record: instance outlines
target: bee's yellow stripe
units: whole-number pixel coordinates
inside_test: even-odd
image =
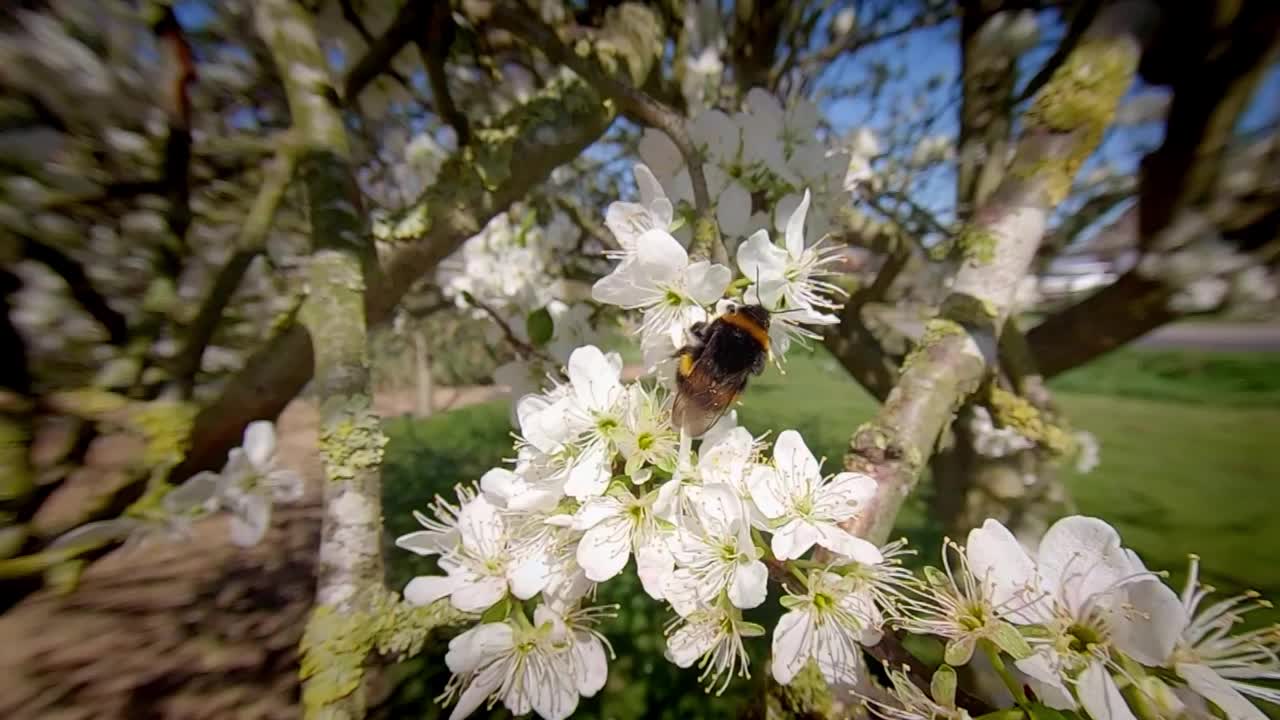
[[[768,331],[763,328],[748,316],[744,314],[734,312],[730,312],[721,316],[719,320],[745,331],[749,334],[761,345],[763,350],[768,351],[770,343]]]
[[[680,376],[687,377],[692,371],[694,360],[693,356],[687,352],[685,353],[681,353],[678,360],[678,372]]]

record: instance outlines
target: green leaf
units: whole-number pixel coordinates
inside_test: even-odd
[[[926,566],[923,571],[926,579],[929,584],[934,587],[942,587],[949,584],[947,577],[943,572],[932,566]]]
[[[930,667],[935,667],[943,663],[944,648],[941,642],[935,637],[922,635],[906,634],[902,639],[903,646],[913,657]]]
[[[954,707],[956,691],[958,682],[956,673],[950,665],[942,665],[935,672],[931,680],[930,691],[935,702],[946,707]]]
[[[967,664],[972,657],[976,644],[976,638],[972,635],[966,635],[961,637],[953,639],[947,643],[944,653],[944,660],[948,665],[955,666],[961,666]]]
[[[529,313],[526,319],[526,330],[531,344],[536,347],[544,345],[552,338],[554,331],[554,322],[547,308],[543,307]]]
[[[989,636],[992,643],[1016,660],[1024,659],[1030,656],[1033,652],[1030,646],[1017,628],[1006,622],[998,622],[994,627]]]
[[[501,622],[507,618],[511,609],[511,600],[509,596],[504,596],[502,599],[489,608],[482,614],[480,623],[488,623]]]
[[[1026,707],[1032,720],[1070,720],[1071,715],[1039,703],[1031,702]]]
[[[978,716],[975,720],[1022,720],[1024,713],[1022,709],[1018,708],[1009,708],[998,710]]]

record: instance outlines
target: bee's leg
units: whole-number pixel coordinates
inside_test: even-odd
[[[758,376],[763,372],[767,365],[767,352],[759,352],[753,359],[750,369],[751,374]]]
[[[690,326],[689,333],[698,340],[705,342],[710,328],[710,324],[705,322],[696,322]]]

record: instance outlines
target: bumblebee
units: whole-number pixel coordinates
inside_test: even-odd
[[[709,323],[698,323],[690,329],[695,341],[677,351],[677,391],[672,410],[673,423],[694,437],[701,436],[723,415],[744,390],[749,377],[763,372],[770,353],[769,331],[771,313],[760,305],[741,305],[732,307]]]

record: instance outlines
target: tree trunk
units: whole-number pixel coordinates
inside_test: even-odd
[[[415,369],[416,413],[419,417],[428,417],[434,412],[434,386],[426,340],[423,331],[412,331]]]

